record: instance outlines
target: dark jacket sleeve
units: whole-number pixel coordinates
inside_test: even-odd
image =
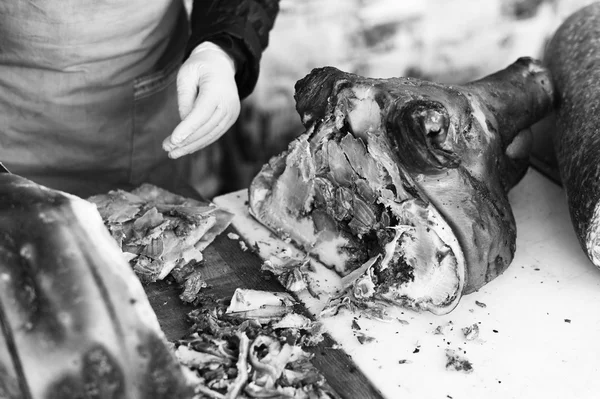
[[[269,34],[274,24],[279,8],[279,0],[194,0],[191,16],[191,36],[188,43],[186,57],[199,44],[205,41],[211,41],[220,46],[232,56],[237,66],[236,81],[240,97],[245,98],[252,92],[258,79],[260,59],[268,44]]]

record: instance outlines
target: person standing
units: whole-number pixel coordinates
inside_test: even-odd
[[[146,181],[170,190],[185,183],[190,173],[190,154],[216,141],[238,118],[241,100],[252,92],[258,76],[260,60],[279,9],[278,0],[194,0],[189,19],[182,0],[111,0],[32,0],[0,2],[0,159],[10,171],[52,188],[86,196],[117,188],[131,188]]]

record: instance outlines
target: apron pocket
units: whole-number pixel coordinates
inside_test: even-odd
[[[181,62],[178,60],[176,61],[172,61],[160,70],[138,78],[134,80],[134,102],[145,97],[150,96],[165,89],[170,84],[175,81]]]

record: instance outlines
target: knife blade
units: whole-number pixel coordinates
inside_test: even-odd
[[[12,173],[2,164],[4,163],[0,162],[0,173]]]

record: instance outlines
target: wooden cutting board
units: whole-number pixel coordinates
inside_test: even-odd
[[[210,286],[203,290],[204,295],[213,299],[228,301],[238,287],[269,291],[285,291],[281,284],[260,270],[262,262],[254,252],[243,249],[246,244],[238,239],[232,239],[238,232],[231,225],[225,232],[217,237],[214,242],[203,251],[204,265],[201,269],[203,278]],[[358,368],[352,359],[326,334],[323,341],[316,346],[308,349],[314,356],[311,362],[324,376],[329,384],[341,398],[381,399],[382,395]],[[152,284],[145,284],[144,288],[151,305],[168,340],[173,341],[180,339],[188,333],[191,326],[186,316],[195,306],[185,304],[179,299],[182,289],[177,284],[162,280]],[[197,199],[197,194],[186,190],[177,193]],[[197,305],[200,307],[206,306],[210,308],[213,304],[208,302]]]
[[[580,249],[570,223],[564,194],[560,187],[535,170],[530,170],[524,179],[509,195],[517,223],[517,251],[514,261],[505,273],[477,292],[464,297],[456,309],[448,315],[438,316],[398,308],[389,310],[394,321],[387,322],[368,320],[359,313],[345,312],[334,317],[320,318],[327,330],[385,397],[392,398],[597,398],[600,394],[600,303],[600,272],[589,262]],[[216,198],[215,203],[237,214],[232,224],[251,245],[258,244],[262,258],[274,260],[284,252],[288,254],[295,249],[277,239],[247,214],[246,191],[241,191]],[[323,292],[339,286],[339,278],[319,264],[312,278],[321,295],[318,300],[305,292],[299,295],[312,313],[318,315],[328,297]],[[473,370],[469,373],[447,369],[447,348],[472,363]],[[479,336],[469,341],[461,329],[474,324],[479,327]],[[360,343],[357,336],[364,335],[375,338],[372,342]]]

